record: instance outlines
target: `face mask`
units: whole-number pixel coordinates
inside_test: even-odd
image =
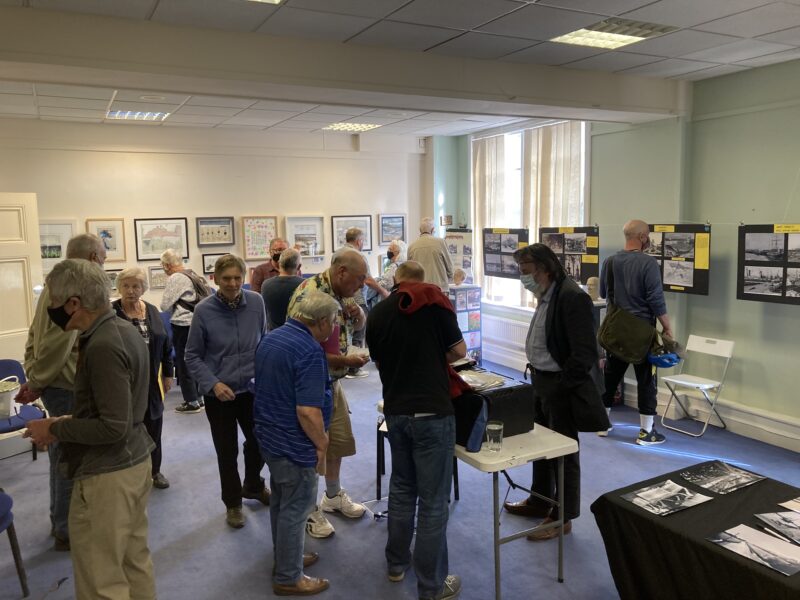
[[[274,253],[276,254],[272,254],[271,259],[276,263],[278,263],[280,259],[281,253]]]
[[[55,308],[48,307],[47,310],[49,317],[53,323],[63,330],[64,330],[71,319],[73,315],[67,313],[65,309],[65,304]]]
[[[387,251],[387,257],[390,261],[395,255],[395,253],[391,251]]]
[[[521,274],[520,280],[524,288],[536,295],[540,294],[542,290],[540,284],[535,281],[533,275],[529,274]]]

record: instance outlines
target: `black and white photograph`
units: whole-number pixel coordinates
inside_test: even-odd
[[[645,251],[646,254],[661,256],[663,252],[663,232],[650,232],[649,236],[650,244]]]
[[[513,253],[518,247],[518,234],[501,234],[501,251],[504,253]]]
[[[448,253],[452,255],[458,254],[458,245],[455,243],[448,243],[447,246]]]
[[[223,253],[216,253],[212,254],[202,254],[203,266],[203,274],[213,274],[215,271],[215,267],[216,261],[221,257],[226,255]]]
[[[517,264],[514,260],[512,256],[503,255],[501,258],[502,270],[503,274],[509,274],[514,275],[519,273],[519,269]]]
[[[564,234],[558,233],[543,233],[541,242],[550,248],[554,253],[559,254],[564,253]]]
[[[755,294],[777,296],[783,295],[784,288],[783,277],[783,268],[779,267],[752,265],[745,265],[744,270],[744,292],[748,294]]]
[[[787,268],[786,271],[785,296],[789,297],[800,297],[800,268]]]
[[[800,497],[793,499],[780,503],[780,507],[781,506],[790,510],[796,512],[800,513]]]
[[[485,236],[485,248],[486,252],[501,252],[501,234],[487,233]]]
[[[485,270],[487,274],[498,273],[502,273],[501,256],[497,254],[485,254]]]
[[[665,481],[621,495],[621,497],[651,513],[664,516],[712,500],[712,498],[692,491],[670,480]]]
[[[755,516],[766,524],[774,531],[796,544],[800,545],[800,513],[789,511],[780,512],[757,514]]]
[[[467,303],[468,309],[479,309],[481,306],[481,289],[472,289],[468,291],[468,299]]]
[[[564,262],[563,262],[565,270],[570,278],[577,283],[581,284],[581,255],[569,254],[564,256]]]
[[[788,242],[787,246],[788,256],[788,262],[796,262],[800,263],[800,234],[788,234]]]
[[[763,476],[744,470],[721,461],[716,461],[712,463],[702,464],[682,472],[681,477],[694,484],[718,494],[726,494],[757,482],[763,480]]]
[[[665,233],[663,239],[663,252],[665,257],[694,258],[695,254],[695,242],[694,233],[676,233]]]
[[[471,256],[472,254],[472,246],[468,244],[464,244],[462,247],[464,256]]]
[[[466,269],[470,269],[472,265],[472,261],[471,257],[465,256],[462,259],[462,268]]]
[[[745,261],[783,262],[785,258],[784,245],[786,234],[766,233],[746,233],[745,238]]]
[[[744,525],[739,525],[708,538],[712,542],[740,555],[784,574],[790,576],[800,571],[800,547]]]
[[[463,311],[467,310],[467,295],[465,291],[460,291],[456,293],[456,311]]]
[[[587,250],[587,233],[569,233],[564,235],[564,248],[566,253],[571,254],[585,254]]]
[[[694,274],[694,265],[692,262],[664,260],[663,267],[663,284],[685,287],[692,287]]]

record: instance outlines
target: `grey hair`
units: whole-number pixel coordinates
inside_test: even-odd
[[[292,317],[308,324],[318,323],[323,318],[333,319],[340,309],[339,303],[332,297],[328,294],[315,290],[310,290],[299,297],[292,311]]]
[[[421,220],[419,228],[420,233],[430,233],[434,230],[435,226],[434,221],[432,217],[426,217]]]
[[[222,273],[229,268],[234,267],[238,268],[243,278],[247,273],[247,267],[243,259],[233,254],[226,254],[218,258],[215,263],[214,272],[215,280],[221,277]]]
[[[397,239],[390,242],[389,247],[395,246],[399,249],[398,255],[397,262],[400,263],[407,261],[407,244],[402,240]]]
[[[288,248],[281,252],[279,263],[280,269],[287,271],[296,271],[300,263],[300,254],[295,248]]]
[[[348,268],[353,268],[358,264],[362,264],[366,265],[366,261],[362,254],[355,249],[354,248],[345,246],[336,251],[332,256],[331,267],[335,268],[339,266],[344,266]]]
[[[83,259],[65,259],[55,265],[53,269],[48,275],[46,280],[51,300],[58,305],[62,305],[69,299],[73,297],[79,297],[83,307],[91,311],[95,311],[109,307],[109,277],[100,265]]]
[[[174,266],[181,265],[183,261],[182,255],[175,250],[171,248],[169,248],[162,253],[160,258],[162,265]]]
[[[277,237],[270,240],[269,247],[270,252],[271,252],[275,244],[280,243],[288,244],[285,240],[279,237]]]
[[[96,235],[89,233],[83,233],[72,238],[68,241],[66,253],[67,258],[74,259],[79,259],[90,260],[92,254],[97,254],[103,246],[102,240]]]
[[[139,267],[129,267],[122,270],[117,276],[118,287],[120,282],[127,279],[137,279],[142,286],[143,292],[148,291],[148,282],[146,274],[143,268]]]
[[[360,228],[356,227],[352,227],[347,229],[345,233],[345,241],[348,243],[355,242],[360,238],[364,237],[364,232]]]

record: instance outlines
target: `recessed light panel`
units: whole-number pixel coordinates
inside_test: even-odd
[[[568,44],[610,49],[614,49],[677,30],[677,27],[667,26],[641,22],[618,18],[610,18],[594,25],[553,38],[549,41]]]
[[[119,120],[146,121],[164,121],[172,113],[152,112],[130,111],[108,111],[106,115],[106,119]]]
[[[379,127],[382,125],[372,124],[364,124],[344,122],[330,124],[322,129],[326,130],[348,132],[365,132]]]

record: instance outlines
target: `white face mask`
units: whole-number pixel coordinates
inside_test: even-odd
[[[520,280],[524,288],[533,293],[534,295],[539,296],[542,292],[542,288],[541,284],[537,283],[532,274],[523,274],[520,276]]]

